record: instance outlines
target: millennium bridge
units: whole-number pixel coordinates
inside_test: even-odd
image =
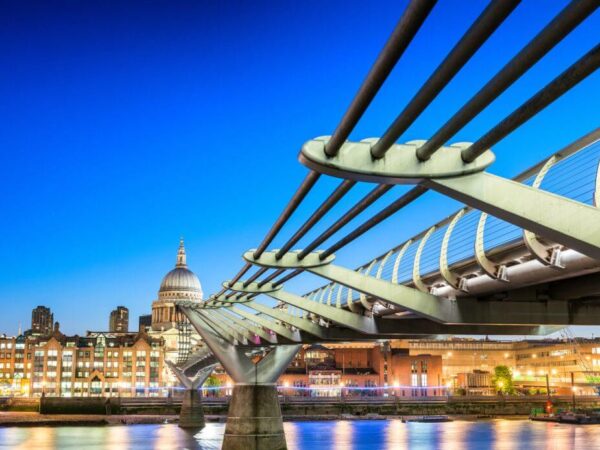
[[[519,4],[518,0],[492,0],[381,136],[350,142],[351,134],[394,67],[402,64],[402,55],[434,8],[435,0],[411,0],[333,134],[306,141],[298,157],[309,172],[259,246],[243,253],[243,267],[204,303],[178,301],[178,307],[202,337],[207,347],[172,367],[187,391],[182,412],[182,423],[204,423],[190,412],[201,400],[197,391],[217,360],[235,382],[223,444],[224,449],[286,449],[276,381],[304,343],[358,341],[443,335],[545,335],[570,325],[600,325],[600,175],[600,127],[564,148],[547,150],[547,158],[510,180],[490,173],[495,157],[492,147],[594,72],[600,64],[600,47],[598,43],[525,102],[513,106],[512,112],[481,136],[474,136],[473,142],[453,142],[454,136],[514,83],[600,6],[597,0],[573,0],[445,122],[422,140],[402,141],[404,133]],[[335,253],[424,195],[431,190],[464,204],[457,212],[354,269],[337,264]],[[271,248],[274,240],[320,179],[333,177],[341,181],[280,248]],[[305,294],[286,290],[286,282],[307,273],[321,277],[323,285]],[[339,216],[333,217],[334,208],[350,191],[367,182],[373,186],[366,195]],[[325,230],[310,242],[305,237],[318,224],[327,219]],[[381,210],[373,207],[386,193],[397,197]],[[360,215],[369,217],[349,232],[346,226]]]

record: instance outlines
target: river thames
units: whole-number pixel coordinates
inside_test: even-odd
[[[290,422],[284,423],[289,450],[310,449],[354,449],[377,450],[406,449],[443,449],[447,450],[486,449],[506,450],[521,449],[567,450],[572,449],[600,449],[600,426],[574,426],[532,422],[525,420],[458,421],[446,423],[403,423],[396,419],[377,421],[346,421]],[[188,433],[172,424],[159,425],[27,427],[0,428],[0,449],[44,450],[61,449],[111,450],[118,449],[154,449],[158,450],[179,449],[220,449],[225,424],[210,423],[199,433]]]

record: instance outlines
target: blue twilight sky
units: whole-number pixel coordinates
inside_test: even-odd
[[[206,293],[212,293],[241,266],[240,253],[258,244],[307,171],[296,159],[303,141],[332,132],[405,7],[406,1],[198,1],[52,1],[4,0],[0,2],[0,170],[0,332],[15,334],[19,323],[28,328],[32,306],[49,305],[67,333],[107,328],[109,310],[120,304],[130,308],[132,328],[137,328],[137,315],[149,312],[163,275],[174,266],[179,236],[185,236],[190,267],[199,275]],[[351,138],[359,139],[380,135],[485,6],[486,1],[440,1]],[[526,0],[400,140],[426,139],[558,12],[568,2],[561,0]],[[510,177],[599,125],[600,74],[596,73],[495,147],[498,158],[491,171]],[[528,97],[599,42],[600,15],[598,11],[452,140],[474,141]],[[428,194],[339,253],[339,262],[353,266],[400,242],[454,210],[457,204],[434,194]],[[323,179],[283,233],[289,235],[337,181]],[[330,215],[327,223],[371,187],[359,186]],[[301,294],[318,281],[308,276],[292,282],[290,288]],[[375,205],[381,207],[402,191],[398,189]]]

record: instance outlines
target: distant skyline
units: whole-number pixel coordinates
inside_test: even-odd
[[[149,313],[163,276],[174,266],[180,236],[185,237],[189,267],[199,276],[206,298],[242,266],[241,253],[258,245],[307,172],[296,157],[303,142],[333,131],[406,6],[407,1],[360,2],[356,1],[252,2],[161,1],[87,2],[25,0],[0,4],[0,112],[0,191],[2,202],[0,230],[0,333],[16,334],[19,323],[28,328],[34,306],[49,306],[66,334],[107,328],[110,311],[120,304],[130,309],[130,328],[137,328],[137,316]],[[439,2],[352,136],[357,139],[380,136],[488,2],[480,0],[468,2]],[[478,89],[569,2],[556,0],[524,1],[399,141],[428,138]],[[511,177],[599,126],[600,74],[595,73],[494,148],[498,158],[489,171]],[[597,43],[600,17],[598,10],[451,141],[474,141]],[[352,267],[379,254],[454,211],[458,204],[431,192],[336,255],[342,264]],[[272,246],[277,248],[338,181],[326,178],[311,194]],[[317,285],[317,278],[308,274],[289,283],[289,289],[300,294]],[[354,189],[334,210],[329,218],[344,210],[371,187],[365,184]],[[375,205],[373,210],[389,203],[399,191],[393,191]],[[600,327],[573,328],[576,333],[589,335]],[[324,228],[320,224],[297,246],[301,246]]]

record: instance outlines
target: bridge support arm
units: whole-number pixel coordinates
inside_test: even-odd
[[[306,269],[327,279],[347,286],[378,298],[384,301],[407,309],[422,317],[448,324],[532,325],[593,325],[600,321],[600,305],[592,302],[571,302],[563,299],[545,300],[532,299],[528,301],[514,300],[492,300],[461,297],[453,300],[439,297],[404,286],[381,280],[335,265],[330,265]]]
[[[300,296],[282,290],[274,291],[265,294],[275,299],[304,310],[341,325],[360,332],[370,334],[376,334],[378,331],[375,323],[372,317],[363,316],[343,309],[312,301]]]
[[[227,308],[221,308],[217,310],[219,314],[227,318],[239,326],[241,326],[262,339],[271,344],[277,344],[277,339],[276,335],[271,335],[260,327],[254,326],[247,320],[240,319],[236,316],[228,311]]]
[[[600,259],[600,209],[555,194],[487,173],[482,172],[460,177],[441,179],[431,179],[423,181],[424,185],[475,208],[559,243],[596,259]]]
[[[245,311],[240,308],[234,306],[230,308],[231,311],[239,315],[264,327],[269,329],[292,342],[301,342],[301,338],[299,333],[283,326],[273,321],[259,315],[253,314],[249,312]]]

